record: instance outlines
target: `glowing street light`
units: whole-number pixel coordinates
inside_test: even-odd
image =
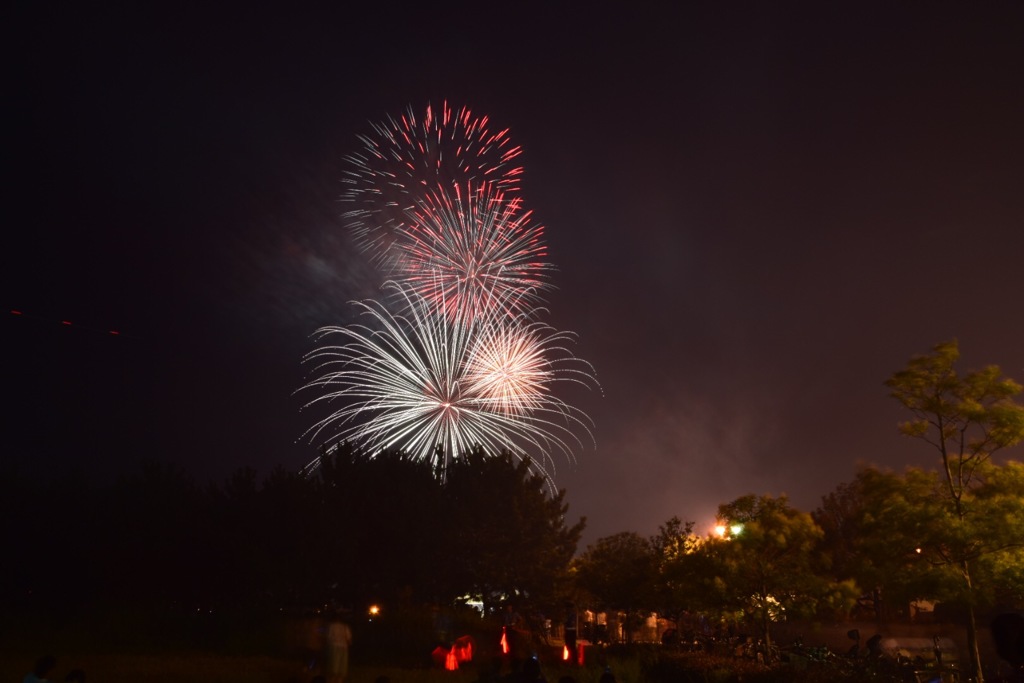
[[[737,523],[727,526],[725,524],[719,523],[714,528],[714,535],[723,539],[730,539],[737,536],[744,530],[744,524]]]

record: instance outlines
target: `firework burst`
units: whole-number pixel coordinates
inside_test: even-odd
[[[374,451],[394,447],[443,467],[448,459],[480,446],[495,454],[505,449],[524,458],[526,448],[541,455],[533,462],[547,477],[554,464],[549,452],[559,449],[572,459],[572,444],[582,446],[578,431],[590,435],[590,419],[552,394],[554,383],[567,381],[596,386],[590,366],[571,355],[567,346],[573,337],[520,317],[510,321],[505,316],[468,320],[438,315],[436,309],[410,289],[392,283],[387,287],[403,301],[401,314],[392,314],[385,305],[375,301],[357,303],[368,324],[323,328],[315,334],[320,346],[305,358],[314,365],[314,377],[303,389],[321,392],[306,407],[324,403],[343,404],[308,430],[307,436],[316,441],[327,434],[332,442],[353,441]]]
[[[372,124],[373,134],[361,136],[362,150],[346,158],[348,169],[343,180],[345,187],[341,199],[351,206],[343,215],[351,226],[358,242],[379,263],[390,269],[395,260],[394,244],[407,226],[408,212],[413,210],[425,189],[490,185],[506,195],[517,193],[522,168],[515,163],[522,150],[510,141],[507,129],[494,130],[487,116],[477,117],[466,107],[456,110],[444,103],[438,111],[428,105],[421,117],[411,107],[398,119],[390,117],[383,123]]]
[[[551,268],[545,261],[547,250],[542,238],[543,228],[531,222],[531,212],[523,211],[519,198],[508,198],[488,184],[463,189],[455,185],[451,193],[439,188],[426,192],[410,215],[410,219],[395,246],[399,255],[394,268],[394,279],[408,285],[447,317],[470,319],[493,314],[497,308],[512,316],[530,310],[538,304],[541,292],[549,287],[547,275]]]
[[[492,411],[524,418],[537,411],[549,411],[553,404],[562,415],[571,415],[577,412],[550,394],[553,381],[572,381],[591,388],[595,384],[592,366],[572,355],[568,345],[575,342],[575,334],[555,330],[544,324],[521,317],[513,324],[488,324],[473,341],[465,365],[465,379],[472,393],[481,405]]]
[[[584,433],[592,441],[589,417],[554,395],[554,388],[568,382],[596,388],[592,366],[571,354],[572,336],[539,322],[543,293],[551,286],[542,226],[532,222],[518,195],[521,168],[515,164],[521,150],[510,142],[506,130],[493,131],[487,118],[474,117],[468,109],[453,110],[446,104],[438,111],[428,106],[422,118],[410,108],[404,116],[373,126],[373,136],[362,136],[363,149],[349,158],[342,200],[349,205],[344,215],[359,244],[388,275],[385,300],[357,302],[362,315],[358,324],[321,328],[315,335],[318,347],[305,358],[314,367],[311,380],[299,391],[316,391],[306,408],[329,408],[304,436],[326,448],[348,440],[372,452],[393,448],[432,462],[443,471],[449,459],[479,447],[492,454],[507,451],[531,461],[553,486],[554,451],[562,451],[571,461]]]

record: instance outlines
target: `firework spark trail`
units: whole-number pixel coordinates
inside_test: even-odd
[[[522,210],[519,198],[510,198],[486,185],[462,189],[456,185],[451,193],[438,187],[423,194],[395,246],[399,254],[392,278],[410,286],[449,317],[473,318],[492,314],[496,307],[504,308],[506,314],[513,316],[533,309],[538,305],[542,291],[550,287],[547,275],[553,268],[543,260],[548,256],[542,226],[530,222],[531,212]]]
[[[425,188],[480,185],[486,184],[507,195],[516,194],[523,167],[515,165],[522,149],[511,143],[507,129],[494,132],[487,117],[476,117],[465,107],[455,111],[445,102],[438,113],[429,105],[421,118],[411,107],[397,120],[389,116],[385,123],[371,124],[374,134],[358,136],[364,146],[361,151],[346,157],[349,167],[345,174],[342,200],[353,205],[343,215],[354,232],[357,242],[379,264],[389,269],[395,264],[394,242],[406,225],[408,211],[414,210],[416,202]]]
[[[390,282],[388,289],[404,300],[402,314],[393,314],[377,300],[357,303],[370,324],[323,328],[316,333],[317,342],[340,337],[339,343],[321,345],[305,358],[314,364],[315,377],[301,389],[323,391],[304,407],[339,401],[345,404],[312,426],[305,435],[315,440],[328,431],[331,442],[353,441],[374,451],[394,447],[443,467],[447,460],[480,445],[493,454],[506,450],[525,458],[527,448],[541,455],[532,462],[550,481],[555,465],[549,451],[556,449],[573,458],[572,442],[582,447],[577,429],[591,435],[589,417],[553,395],[552,384],[566,380],[596,387],[591,367],[573,356],[566,346],[573,336],[521,317],[511,323],[504,318],[462,320],[440,315],[413,291]]]

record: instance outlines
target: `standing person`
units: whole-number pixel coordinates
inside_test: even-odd
[[[503,628],[503,638],[507,646],[506,654],[513,668],[517,668],[524,654],[527,644],[527,632],[524,619],[511,602],[506,604],[506,610]]]
[[[341,618],[336,611],[328,624],[325,642],[326,646],[324,668],[328,683],[342,683],[347,675],[349,659],[349,649],[352,639],[351,629]]]
[[[564,644],[567,650],[567,659],[570,663],[574,664],[578,663],[577,641],[578,631],[578,615],[575,606],[571,603],[567,603],[566,610],[567,611],[564,623]]]

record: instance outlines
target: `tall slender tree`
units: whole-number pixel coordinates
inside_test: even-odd
[[[1014,400],[1022,391],[1021,385],[1002,376],[1000,368],[994,365],[961,376],[955,367],[961,355],[956,340],[936,345],[930,354],[912,358],[905,369],[895,373],[886,383],[891,395],[913,414],[913,418],[898,425],[903,434],[923,440],[937,450],[941,459],[941,473],[944,479],[943,496],[951,519],[957,522],[950,530],[945,542],[936,544],[934,561],[956,568],[965,589],[968,645],[973,681],[983,682],[975,615],[973,564],[980,550],[968,532],[971,520],[977,513],[975,490],[984,484],[987,463],[995,452],[1015,445],[1024,440],[1024,407]]]

